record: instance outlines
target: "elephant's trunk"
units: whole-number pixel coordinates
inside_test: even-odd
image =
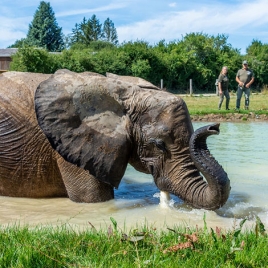
[[[192,161],[186,156],[183,160],[184,162],[183,169],[178,172],[175,176],[177,180],[171,180],[177,185],[173,188],[172,186],[172,193],[178,196],[187,203],[196,208],[201,208],[209,210],[214,210],[219,208],[225,204],[229,196],[230,190],[230,182],[226,173],[223,169],[210,153],[207,147],[206,142],[207,137],[214,134],[219,134],[219,124],[214,124],[197,129],[192,135],[189,144],[189,148]],[[201,175],[200,177],[199,171],[203,174],[206,180],[206,182]]]
[[[192,201],[194,207],[208,209],[212,210],[217,209],[224,205],[227,200],[229,196],[230,190],[230,181],[226,173],[222,167],[215,159],[210,153],[207,147],[206,140],[208,136],[215,134],[219,134],[219,124],[214,124],[197,129],[193,134],[190,140],[190,153],[195,165],[199,171],[203,174],[207,182],[200,183],[194,192]]]

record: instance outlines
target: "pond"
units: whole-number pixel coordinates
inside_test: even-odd
[[[268,144],[267,140],[268,124],[264,122],[245,122],[241,123],[223,122],[220,127],[220,135],[209,137],[207,141],[209,149],[228,174],[231,181],[231,194],[226,204],[221,208],[215,211],[208,211],[190,208],[174,195],[166,206],[159,205],[159,191],[155,185],[151,176],[136,171],[129,165],[118,190],[115,191],[115,200],[96,204],[81,204],[72,202],[68,198],[36,199],[0,197],[0,224],[4,225],[17,224],[68,225],[82,229],[94,227],[107,228],[111,223],[110,217],[114,218],[122,229],[146,225],[151,227],[162,228],[171,227],[175,225],[204,226],[204,217],[208,226],[230,229],[235,227],[241,219],[247,218],[249,226],[255,223],[255,215],[259,217],[267,229],[268,225],[268,204],[267,200],[268,190]],[[195,129],[208,124],[208,122],[193,122]]]

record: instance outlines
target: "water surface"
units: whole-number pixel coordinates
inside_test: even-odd
[[[134,228],[145,224],[158,228],[172,227],[176,225],[204,226],[203,220],[205,215],[207,225],[213,227],[234,228],[242,218],[248,218],[248,225],[252,225],[255,221],[255,215],[259,216],[267,230],[268,226],[268,204],[267,200],[268,190],[268,175],[267,171],[268,149],[267,135],[268,131],[268,124],[264,122],[235,123],[223,122],[220,127],[221,133],[216,136],[210,136],[207,141],[211,152],[227,172],[231,182],[231,194],[226,204],[216,211],[208,211],[190,208],[174,195],[166,207],[159,206],[159,191],[155,185],[151,176],[136,171],[129,165],[118,190],[115,191],[115,200],[96,204],[83,204],[75,203],[66,198],[38,199],[0,197],[0,224],[6,225],[15,224],[25,224],[34,225],[38,224],[61,225],[65,224],[79,228],[91,228],[91,226],[106,228],[111,224],[110,217],[113,217],[121,228]],[[210,123],[194,122],[194,129]]]

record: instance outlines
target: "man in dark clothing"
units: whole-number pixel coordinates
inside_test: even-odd
[[[251,84],[254,82],[254,74],[252,70],[248,68],[248,63],[245,59],[242,64],[242,69],[238,70],[236,77],[236,80],[238,84],[237,96],[236,105],[236,110],[238,110],[239,112],[241,99],[243,92],[245,96],[245,109],[249,109],[249,105],[250,89]]]

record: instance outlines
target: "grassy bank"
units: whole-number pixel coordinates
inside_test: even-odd
[[[183,96],[177,95],[184,99],[188,107],[189,111],[191,115],[195,115],[218,114],[224,114],[235,113],[234,108],[235,110],[236,104],[236,94],[230,92],[230,110],[228,111],[225,110],[225,98],[221,108],[223,109],[219,110],[218,109],[219,96],[213,95],[209,96],[203,95],[193,96],[187,95],[189,96],[181,95]],[[250,103],[249,110],[244,110],[244,97],[242,97],[241,102],[240,113],[248,114],[252,112],[256,114],[268,114],[268,96],[267,92],[262,94],[252,94],[250,97]]]
[[[66,227],[51,228],[47,227],[31,229],[27,227],[6,227],[0,229],[0,246],[1,250],[0,267],[128,267],[207,267],[267,267],[268,261],[268,238],[263,225],[257,217],[255,229],[251,230],[242,230],[245,220],[240,222],[239,227],[226,232],[219,228],[208,230],[205,223],[203,228],[197,228],[181,227],[172,229],[168,228],[161,231],[146,227],[134,229],[127,234],[118,227],[115,220],[111,218],[111,224],[106,230],[96,231],[94,227],[89,224],[88,231],[78,232]]]

